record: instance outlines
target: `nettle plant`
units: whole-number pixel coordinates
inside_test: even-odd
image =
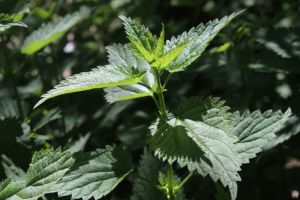
[[[105,88],[107,102],[111,103],[119,101],[148,97],[152,98],[158,110],[158,117],[149,128],[148,143],[135,174],[131,162],[130,154],[120,147],[110,146],[88,153],[75,153],[70,150],[52,149],[42,150],[35,153],[27,173],[11,165],[8,159],[6,170],[12,175],[3,182],[0,187],[0,199],[37,199],[47,193],[56,193],[60,196],[69,196],[73,199],[98,199],[109,193],[128,175],[132,172],[133,188],[132,200],[141,199],[185,199],[182,187],[193,175],[210,176],[214,182],[221,183],[230,193],[231,199],[236,199],[238,189],[237,182],[241,180],[239,174],[242,164],[248,163],[250,159],[255,157],[270,141],[276,137],[275,133],[282,128],[291,115],[290,108],[285,112],[269,110],[265,112],[257,111],[234,112],[218,97],[193,97],[183,102],[174,110],[169,110],[165,102],[164,95],[167,91],[167,84],[173,74],[186,70],[189,65],[199,57],[214,37],[233,19],[242,12],[237,12],[218,20],[211,21],[206,24],[201,24],[182,34],[169,40],[165,40],[164,26],[159,36],[152,34],[150,30],[133,19],[121,16],[130,44],[117,44],[107,47],[109,64],[105,66],[100,66],[90,71],[74,75],[61,82],[42,97],[35,107],[52,98],[66,94],[94,89]],[[178,168],[184,168],[188,170],[187,176],[181,179],[175,172]],[[220,199],[226,198],[219,194],[215,196]]]

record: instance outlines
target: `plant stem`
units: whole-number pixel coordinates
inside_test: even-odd
[[[153,95],[152,97],[155,103],[155,104],[159,110],[161,110],[160,105],[155,96]]]
[[[167,114],[167,110],[165,102],[163,93],[164,91],[164,89],[161,83],[160,76],[160,71],[159,73],[158,69],[154,68],[154,70],[157,86],[157,91],[155,91],[158,97],[158,102],[160,106],[159,105],[160,111],[160,112],[162,115],[166,115]]]
[[[172,73],[169,73],[163,85],[163,89],[165,89],[172,75]]]
[[[175,200],[175,196],[173,188],[173,168],[171,164],[169,164],[167,173],[168,183],[168,199],[173,200]]]
[[[3,48],[3,55],[4,59],[6,62],[4,64],[5,71],[8,75],[10,78],[12,86],[16,100],[19,113],[21,118],[24,119],[24,114],[21,102],[21,100],[17,87],[17,85],[14,79],[12,70],[12,66],[10,65],[10,61],[8,57],[8,55],[6,51],[6,44],[3,37],[2,36],[1,41]]]
[[[190,172],[184,179],[180,184],[177,189],[178,190],[183,187],[184,184],[192,177],[193,173],[194,172]]]

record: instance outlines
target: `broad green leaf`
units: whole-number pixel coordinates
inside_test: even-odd
[[[22,22],[21,21],[23,17],[23,13],[21,12],[16,14],[10,15],[2,13],[0,13],[0,33],[4,32],[10,28],[16,26],[23,27],[27,28],[27,25]]]
[[[42,150],[34,154],[29,168],[26,174],[22,179],[18,178],[18,180],[10,180],[7,186],[0,190],[0,196],[5,196],[9,200],[33,200],[37,199],[50,191],[55,185],[64,175],[67,172],[74,162],[74,160],[71,156],[71,153],[67,152],[68,151],[63,152],[59,149],[55,150]],[[15,184],[18,187],[14,187]]]
[[[240,180],[240,178],[237,172],[240,170],[241,161],[237,152],[235,152],[234,145],[236,141],[222,130],[208,125],[203,122],[198,121],[194,121],[187,119],[183,120],[177,119],[172,119],[165,123],[159,122],[162,124],[157,127],[158,128],[152,127],[152,134],[154,134],[150,140],[150,145],[155,151],[155,155],[164,160],[168,160],[169,164],[177,161],[181,167],[187,166],[190,171],[197,170],[201,175],[206,176],[208,173],[214,181],[220,180],[224,186],[228,186],[231,192],[232,198],[235,199],[237,192],[237,186],[236,182]]]
[[[112,191],[132,170],[131,163],[131,158],[129,154],[122,149],[118,148],[114,148],[108,145],[105,149],[99,149],[91,153],[82,154],[76,161],[76,162],[72,168],[59,182],[56,186],[53,192],[57,192],[59,196],[71,196],[72,199],[80,199],[87,200],[91,198],[98,199],[106,195]]]
[[[235,150],[234,143],[237,141],[220,129],[215,128],[201,122],[197,122],[185,119],[183,123],[187,129],[187,133],[197,144],[204,152],[206,158],[212,163],[212,167],[208,162],[186,163],[186,160],[180,164],[183,165],[187,165],[190,170],[197,170],[200,174],[204,176],[208,174],[215,182],[219,180],[224,186],[228,186],[231,194],[232,199],[236,199],[237,193],[237,184],[236,182],[241,180],[238,171],[240,171],[241,161],[239,154]]]
[[[261,152],[263,147],[272,141],[276,137],[275,133],[282,128],[291,115],[291,111],[289,108],[284,114],[280,111],[273,112],[269,110],[263,113],[259,111],[255,111],[251,113],[248,111],[243,112],[245,113],[235,112],[233,115],[233,119],[234,133],[239,139],[235,146],[236,151],[240,154],[243,163],[248,163],[250,159],[255,157],[257,153]]]
[[[155,149],[155,154],[162,159],[171,163],[175,161],[181,166],[187,166],[190,171],[196,170],[203,176],[209,175],[216,183],[219,179],[224,186],[228,186],[231,193],[232,198],[235,199],[237,194],[237,183],[240,179],[238,172],[242,163],[239,155],[235,150],[235,144],[238,139],[231,131],[233,130],[230,124],[230,118],[231,114],[228,112],[229,108],[223,105],[225,103],[217,98],[207,97],[209,98],[193,98],[181,104],[177,110],[176,115],[173,119],[169,114],[169,119],[165,122],[161,120],[157,122],[151,127],[152,137],[149,144]]]
[[[225,106],[225,101],[223,101],[217,97],[191,97],[185,101],[180,104],[174,114],[181,119],[189,119],[195,121],[205,121],[205,123],[209,125],[220,129],[230,136],[235,134],[232,133],[232,122],[230,110],[229,106]]]
[[[201,24],[194,28],[193,28],[177,37],[172,37],[171,40],[167,40],[164,51],[167,52],[173,49],[175,49],[180,45],[189,41],[189,43],[185,49],[182,52],[166,69],[171,72],[175,72],[182,71],[199,57],[200,57],[203,52],[209,44],[212,39],[233,19],[244,11],[234,13],[228,16],[226,16],[221,19],[220,20],[216,19],[205,24]]]
[[[132,67],[125,67],[110,65],[103,67],[98,67],[93,69],[89,72],[84,72],[69,77],[65,80],[61,81],[55,88],[47,92],[46,94],[42,95],[42,99],[35,105],[35,108],[47,100],[54,97],[70,93],[79,92],[94,89],[98,89],[108,87],[112,87],[116,86],[132,84],[137,83],[143,78],[144,73],[139,72],[138,70]]]
[[[109,64],[119,66],[130,66],[136,68],[140,71],[149,71],[151,68],[148,62],[143,59],[137,57],[133,55],[128,44],[112,44],[114,45],[107,46],[106,49],[108,53],[108,58]]]
[[[154,77],[150,70],[150,66],[145,60],[135,57],[130,50],[128,45],[115,44],[117,45],[107,46],[109,63],[113,65],[122,66],[132,66],[138,69],[142,72],[146,72],[144,76],[140,83],[123,86],[114,87],[105,89],[106,94],[105,97],[107,101],[111,103],[113,102],[133,99],[140,98],[152,95],[152,91],[149,88],[153,87],[154,83]]]
[[[179,56],[186,47],[188,44],[189,43],[184,43],[177,46],[176,47],[176,48],[171,50],[167,52],[159,58],[155,60],[152,64],[153,67],[162,68],[162,69],[167,67],[171,62]]]
[[[21,48],[21,52],[29,55],[33,54],[49,44],[62,36],[71,28],[83,19],[88,17],[90,13],[90,9],[86,7],[82,7],[79,11],[76,12],[63,17],[56,21],[47,23],[48,24],[43,24],[40,28],[30,34],[25,40]]]
[[[159,158],[163,160],[167,160],[171,164],[179,159],[184,159],[190,161],[200,161],[201,157],[203,157],[204,152],[200,148],[187,134],[185,126],[180,125],[180,121],[176,119],[170,115],[168,120],[162,118],[157,120],[154,124],[152,124],[150,128],[152,136],[149,141],[150,147],[155,151],[155,155]]]

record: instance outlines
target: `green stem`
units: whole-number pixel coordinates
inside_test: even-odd
[[[172,73],[169,73],[163,85],[163,89],[165,89],[172,75]]]
[[[7,73],[10,78],[12,86],[16,100],[19,113],[21,118],[24,119],[24,114],[21,102],[21,100],[17,87],[17,85],[14,79],[12,70],[12,66],[10,65],[10,61],[8,57],[8,55],[6,51],[6,47],[5,42],[3,37],[2,36],[1,41],[3,48],[3,55],[6,62],[4,64],[6,75]]]
[[[153,95],[152,97],[155,103],[155,104],[159,110],[161,110],[160,105],[155,96]]]
[[[164,89],[161,83],[160,76],[160,71],[159,73],[158,69],[154,68],[154,70],[157,86],[157,91],[155,91],[158,97],[158,101],[160,106],[159,105],[160,109],[160,113],[163,115],[166,115],[167,114],[167,110],[165,102],[163,93],[164,91]]]
[[[176,189],[177,192],[180,188],[182,188],[185,183],[192,177],[193,173],[194,172],[190,172],[184,179]]]
[[[173,169],[172,165],[169,164],[167,173],[168,183],[168,199],[171,200],[175,200],[175,196],[173,188]]]

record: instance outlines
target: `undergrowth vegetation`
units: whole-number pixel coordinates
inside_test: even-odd
[[[281,156],[276,150],[300,131],[297,101],[299,90],[298,86],[299,42],[298,28],[290,26],[299,13],[293,11],[292,2],[281,6],[290,9],[289,19],[278,15],[277,24],[270,28],[256,12],[256,4],[229,4],[227,12],[216,19],[210,18],[205,22],[181,28],[186,21],[179,21],[151,19],[155,6],[170,9],[167,5],[153,5],[143,14],[144,1],[115,1],[93,2],[68,1],[48,2],[44,4],[37,2],[0,3],[0,27],[0,83],[0,126],[1,138],[0,143],[1,165],[0,200],[71,199],[106,199],[157,200],[214,199],[218,200],[253,199],[266,199],[261,185],[254,194],[249,195],[258,181],[251,179],[256,167],[269,158]],[[197,4],[189,1],[172,0],[168,6],[189,9]],[[298,155],[294,153],[279,161],[282,177],[285,170],[296,167],[284,159]],[[262,170],[274,181],[278,175],[277,164],[267,173],[268,165],[263,164],[266,168]],[[199,1],[205,12],[217,12],[220,8],[212,2],[204,5]],[[292,187],[285,186],[285,191],[270,199],[289,197]],[[208,47],[215,39],[220,41],[213,47]],[[102,88],[104,99],[99,94]],[[237,189],[240,184],[243,190]]]

